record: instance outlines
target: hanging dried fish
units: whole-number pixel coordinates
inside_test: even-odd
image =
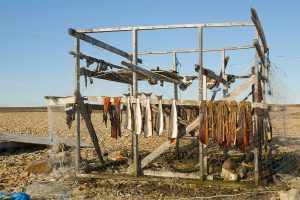
[[[141,110],[140,101],[139,97],[136,98],[135,113],[135,133],[138,135],[140,135],[142,130],[142,115]]]
[[[209,138],[208,121],[208,112],[207,101],[203,100],[201,103],[200,108],[200,113],[201,111],[203,118],[202,116],[202,121],[200,121],[199,134],[199,138],[201,142],[202,143],[207,145],[208,143]]]
[[[144,130],[144,136],[147,137],[151,137],[152,135],[152,121],[151,110],[150,97],[147,97],[146,102],[145,109],[145,113]]]
[[[120,110],[120,105],[121,97],[114,97],[114,101],[113,118],[113,127],[112,127],[115,131],[114,136],[113,134],[113,138],[117,139],[117,137],[121,137],[121,127]]]
[[[162,105],[162,96],[157,96],[159,102],[158,105],[157,119],[156,126],[156,131],[157,135],[161,136],[163,134],[164,126],[163,110]]]
[[[172,101],[171,113],[170,118],[169,131],[169,135],[170,143],[171,143],[175,142],[178,134],[178,121],[177,114],[176,101],[174,98]]]
[[[108,111],[108,110],[110,103],[110,97],[105,97],[107,96],[103,97],[103,107],[104,105],[103,112],[103,121],[105,124],[107,128]]]
[[[132,130],[132,113],[131,113],[132,111],[131,100],[130,96],[127,96],[126,111],[125,128],[129,130]]]

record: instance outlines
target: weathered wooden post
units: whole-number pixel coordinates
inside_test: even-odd
[[[78,55],[80,54],[80,39],[76,37],[74,39],[74,50],[77,55],[76,57],[75,55],[75,70],[74,68],[75,74],[75,78],[74,91],[74,95],[76,91],[77,92],[80,92],[80,59]],[[75,169],[78,170],[79,170],[80,166],[81,155],[80,154],[80,111],[77,105],[76,110],[76,144],[75,163]]]
[[[261,121],[258,118],[257,109],[255,108],[254,116],[254,120],[255,126],[253,130],[254,130],[254,171],[255,181],[255,185],[258,185],[259,183],[259,155],[258,151],[259,139],[260,139],[259,134],[259,124],[257,124]],[[258,90],[259,84],[258,62],[258,53],[255,49],[255,65],[254,69],[255,79],[253,95],[254,97],[254,102],[259,102]],[[258,39],[259,38],[257,30],[255,30],[255,39]]]
[[[225,51],[223,48],[221,52],[222,57],[221,61],[222,59],[221,71],[222,77],[226,82],[227,80],[227,78],[225,70],[226,69],[225,62]],[[228,94],[228,85],[224,85],[223,88],[223,98],[227,96],[226,95]]]
[[[174,50],[173,57],[173,63],[172,70],[175,72],[177,72],[177,54]],[[176,141],[176,158],[179,159],[179,151],[180,145],[179,138],[177,138]],[[174,83],[174,99],[176,99],[177,101],[178,97],[178,84]]]
[[[138,152],[138,136],[135,132],[135,130],[133,130],[132,133],[133,152],[134,162],[134,166],[135,166],[134,170],[134,174],[137,178],[140,174],[140,168]],[[137,31],[138,30],[134,29],[132,31],[132,63],[133,65],[137,65],[137,50],[138,52],[137,44],[138,46],[137,37]],[[138,87],[138,83],[135,70],[134,72],[133,70],[133,81],[132,92],[134,97],[137,98]],[[136,109],[134,107],[134,113]]]
[[[203,28],[204,27],[200,26],[198,28],[198,59],[199,69],[198,73],[199,89],[199,101],[202,101],[203,99],[203,74],[202,70],[203,64]],[[199,165],[200,169],[199,176],[200,180],[203,181],[204,172],[204,168],[203,155],[203,150],[204,146],[202,142],[200,140],[199,143]]]

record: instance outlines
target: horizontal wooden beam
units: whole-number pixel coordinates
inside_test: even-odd
[[[268,48],[264,32],[258,16],[255,8],[251,8],[252,17],[251,18],[257,30],[262,42],[264,48],[263,49],[265,54],[268,50]]]
[[[64,97],[46,96],[45,95],[44,99],[48,102],[50,106],[61,106],[73,104],[75,103],[75,97],[71,96]],[[83,97],[85,102],[85,103],[92,102],[91,104],[98,105],[103,105],[103,96],[85,96],[87,97]],[[200,105],[200,101],[194,100],[176,100],[176,105],[181,106],[193,106],[197,107]],[[252,107],[267,107],[269,104],[256,103],[252,102],[251,103]],[[165,105],[171,105],[173,100],[171,99],[162,99],[162,104]],[[158,105],[159,101],[158,99],[150,99],[150,104]],[[140,103],[144,106],[146,103],[146,98],[140,98]],[[121,103],[125,105],[127,104],[127,97],[126,99],[125,97],[121,99]],[[132,97],[131,96],[131,101],[132,103],[136,103],[136,99]],[[113,98],[111,98],[111,103],[113,103]]]
[[[255,80],[255,76],[253,74],[252,76],[244,81],[239,87],[235,88],[232,92],[227,95],[229,96],[224,97],[223,100],[234,100],[235,96],[236,97],[242,92],[254,84]]]
[[[148,170],[144,170],[143,173],[146,176],[160,177],[169,178],[175,178],[192,179],[198,179],[200,178],[199,175],[198,175],[194,173],[182,173],[167,171],[160,171]]]
[[[265,66],[265,61],[263,53],[259,44],[259,41],[256,39],[254,39],[253,42],[254,45],[258,54],[263,65]]]
[[[110,45],[103,42],[87,35],[83,33],[80,33],[73,29],[69,28],[69,35],[73,36],[74,37],[82,40],[91,44],[99,47],[106,50],[111,52],[128,59],[128,60],[132,60],[132,55],[128,54],[128,53]],[[140,59],[137,60],[139,61],[137,62],[142,63],[142,60]]]
[[[112,64],[101,59],[95,58],[94,57],[85,55],[86,54],[79,53],[79,58],[82,59],[86,59],[86,60],[98,63],[104,63],[109,66],[113,68],[119,69],[123,69],[123,67],[116,65]],[[70,54],[74,56],[78,56],[78,54],[73,51],[69,51],[69,55]]]
[[[76,31],[80,33],[91,33],[110,32],[131,31],[134,30],[150,30],[169,29],[189,28],[208,27],[225,27],[244,26],[253,26],[255,25],[251,22],[226,22],[224,23],[215,23],[195,24],[187,24],[167,25],[147,26],[127,27],[107,28],[84,29],[77,29]]]
[[[158,54],[163,54],[180,53],[196,53],[200,51],[197,49],[188,49],[186,50],[172,50],[154,51],[150,51],[138,52],[139,55]],[[255,47],[252,45],[248,45],[250,46],[239,46],[235,47],[219,48],[214,48],[204,49],[203,52],[215,52],[224,50],[227,51],[233,50],[246,49],[250,49]]]

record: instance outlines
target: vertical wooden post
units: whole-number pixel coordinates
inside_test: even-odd
[[[225,63],[225,51],[223,48],[221,52],[222,56],[222,66],[221,64],[222,69],[221,67],[222,78],[227,81],[227,75],[226,77],[225,66],[226,68]],[[223,88],[223,97],[225,97],[228,93],[228,85],[224,85]]]
[[[260,120],[258,120],[257,110],[255,110],[254,115],[255,128],[254,129],[254,171],[255,181],[255,185],[258,185],[259,183],[259,158],[258,147],[260,138],[259,135],[259,124]],[[258,98],[259,98],[258,93],[259,75],[258,70],[258,54],[256,50],[255,53],[255,65],[254,69],[255,77],[254,89],[253,93],[254,97],[254,102],[258,102],[259,101]],[[256,29],[255,32],[255,39],[258,39],[258,33]]]
[[[76,144],[75,163],[75,169],[78,170],[79,170],[80,166],[81,155],[80,154],[80,111],[77,105],[76,110]],[[75,89],[74,95],[75,93],[76,92],[80,92],[80,72],[79,74],[80,68],[80,60],[79,56],[76,56],[75,57],[75,70],[74,68],[75,74],[75,80],[74,91]],[[74,52],[78,55],[80,54],[80,42],[79,38],[75,38],[74,41]]]
[[[208,151],[208,147],[209,143],[208,145],[203,144],[203,166],[204,170],[203,168],[204,172],[203,173],[207,175],[208,173],[208,159],[207,161],[208,157],[207,155]],[[207,100],[207,77],[203,75],[203,100]]]
[[[221,54],[221,75],[223,79],[227,81],[226,70],[225,72],[226,67],[225,62],[225,51],[226,50],[222,49]],[[227,96],[226,95],[228,94],[228,85],[223,85],[223,98]],[[227,158],[228,154],[228,149],[225,145],[225,147],[223,147],[223,152],[226,158]]]
[[[202,71],[203,63],[203,27],[201,26],[199,27],[198,28],[198,59],[199,69],[198,73],[199,91],[199,101],[202,101],[203,99],[203,75]],[[204,171],[203,152],[203,143],[199,141],[199,165],[200,169],[199,176],[200,180],[203,181]]]
[[[172,70],[176,72],[177,72],[177,54],[175,51],[173,54],[173,63]],[[179,138],[177,138],[176,141],[176,158],[179,159],[179,149],[180,145]],[[174,83],[174,99],[178,99],[178,84]]]
[[[134,174],[137,178],[140,174],[140,170],[138,151],[138,136],[139,135],[135,134],[135,130],[133,131],[132,132],[132,136],[133,150],[134,164],[135,168],[134,170]],[[134,29],[132,31],[132,64],[137,65],[137,54],[138,50],[137,45],[138,45],[137,40],[137,31],[138,30]],[[133,72],[133,85],[132,89],[133,95],[136,99],[137,96],[138,88],[138,84],[136,74],[137,73]],[[134,113],[135,111],[137,109],[134,109]]]

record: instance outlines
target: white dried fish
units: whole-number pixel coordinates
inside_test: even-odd
[[[139,97],[137,98],[136,99],[135,114],[134,118],[135,116],[135,133],[138,135],[140,135],[142,130],[142,119],[141,110],[140,101]]]
[[[159,98],[158,109],[157,116],[156,131],[157,135],[161,136],[163,133],[164,126],[163,111],[162,106],[162,102],[161,98]]]
[[[152,120],[151,111],[150,98],[146,98],[145,113],[144,131],[144,136],[147,137],[151,137],[152,135]]]
[[[178,134],[178,123],[177,114],[176,101],[174,98],[172,101],[171,113],[170,117],[169,132],[169,138],[171,143],[172,143],[177,140],[176,139]]]
[[[126,108],[127,106],[126,110],[127,108],[126,113],[126,119],[125,128],[129,130],[132,130],[132,114],[131,116],[132,109],[130,97],[128,95],[127,100]]]

